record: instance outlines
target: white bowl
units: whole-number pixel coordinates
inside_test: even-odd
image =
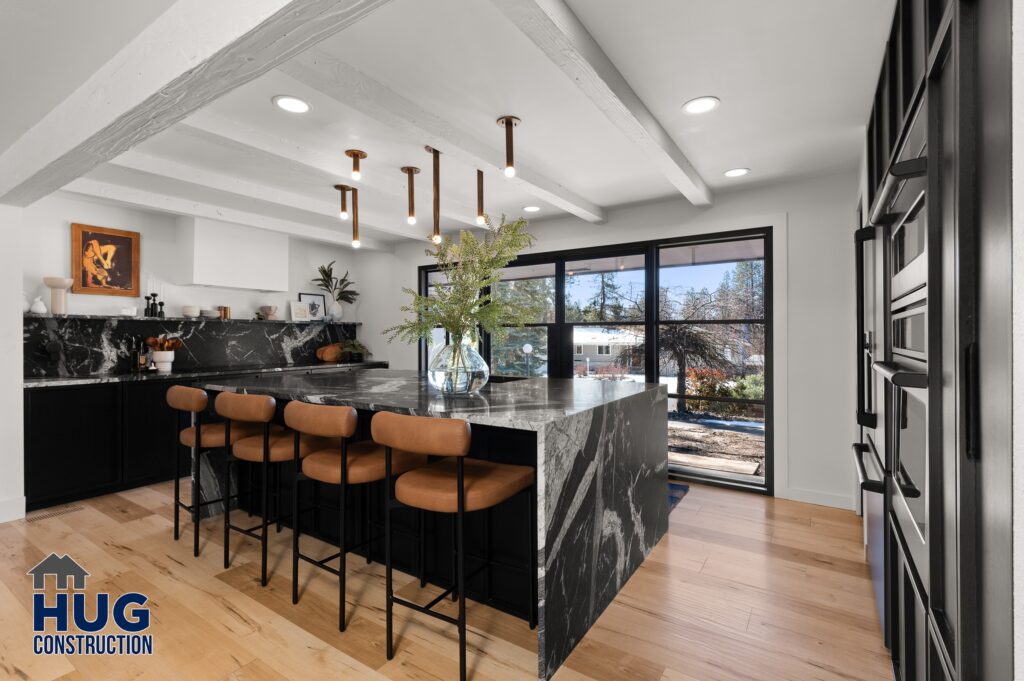
[[[182,316],[188,318],[194,318],[200,316],[200,308],[197,306],[191,305],[182,306]]]
[[[201,316],[208,318],[212,318],[214,319],[220,317],[220,313],[218,310],[214,310],[202,309],[201,312]]]

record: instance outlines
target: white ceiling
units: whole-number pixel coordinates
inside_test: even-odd
[[[125,44],[171,5],[174,0],[89,0],[85,2],[70,0],[4,0],[0,5],[0,90],[4,103],[0,108],[0,153],[5,149],[109,59]]]
[[[347,182],[351,162],[342,153],[352,146],[367,151],[360,188],[360,212],[366,234],[380,241],[424,237],[430,230],[430,160],[417,118],[437,121],[432,130],[452,132],[451,139],[469,140],[474,153],[442,147],[442,228],[449,232],[471,225],[475,214],[475,169],[486,170],[486,211],[518,216],[525,205],[541,206],[534,219],[565,215],[567,202],[607,207],[680,196],[666,176],[522,30],[487,0],[394,0],[295,60],[313,70],[317,78],[304,77],[288,64],[237,89],[86,177],[107,187],[160,192],[206,205],[258,212],[272,218],[319,227],[338,227],[336,182]],[[713,191],[856,166],[894,0],[701,0],[565,0],[611,61]],[[26,93],[32,106],[0,108],[0,151],[172,1],[93,0],[86,12],[80,2],[5,2],[0,19],[0,76],[7,92]],[[541,180],[530,185],[503,177],[503,133],[494,120],[505,113],[524,119],[516,131],[516,164]],[[417,165],[417,226],[406,226],[403,165]],[[694,118],[679,109],[690,98],[708,94],[720,97],[723,104],[712,113]],[[298,95],[313,106],[307,115],[286,114],[270,104],[276,94]],[[331,68],[338,59],[362,80],[354,88]],[[29,40],[26,27],[52,26],[45,41]],[[721,172],[740,165],[753,171],[746,178],[729,180]],[[553,189],[565,201],[540,200],[537,185]],[[375,115],[373,105],[398,108],[399,119]],[[347,88],[331,93],[316,81],[347,83]],[[18,61],[32,68],[11,68],[13,57]]]

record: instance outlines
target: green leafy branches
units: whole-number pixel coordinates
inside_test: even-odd
[[[338,302],[353,303],[359,295],[359,292],[351,288],[353,284],[348,278],[348,271],[340,278],[335,277],[333,273],[333,268],[335,261],[331,261],[328,265],[321,265],[318,269],[318,277],[310,281],[315,284]]]
[[[489,289],[501,280],[501,270],[514,260],[521,251],[533,243],[533,237],[526,231],[527,221],[521,218],[508,224],[503,218],[500,226],[488,231],[482,239],[468,231],[461,232],[458,244],[446,237],[435,248],[426,250],[427,255],[435,258],[443,280],[424,296],[408,288],[404,290],[413,300],[400,309],[409,316],[405,321],[384,331],[390,342],[396,339],[411,343],[430,338],[433,329],[442,327],[456,340],[467,339],[475,342],[480,331],[486,332],[499,342],[506,337],[510,327],[519,327],[534,320],[540,312],[534,302],[525,302],[492,296]]]

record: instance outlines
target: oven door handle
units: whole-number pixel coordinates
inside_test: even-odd
[[[885,490],[885,484],[884,480],[873,480],[868,476],[863,458],[865,454],[870,450],[867,444],[855,443],[852,446],[854,458],[857,466],[860,487],[862,491],[884,494]]]
[[[913,482],[902,463],[900,462],[897,475],[894,477],[896,483],[904,497],[915,499],[921,497],[921,491]]]
[[[894,385],[899,387],[910,388],[928,388],[928,373],[920,372],[906,371],[895,364],[886,362],[874,362],[872,366],[873,370]]]
[[[893,223],[898,216],[893,214],[886,214],[890,196],[898,184],[905,180],[926,175],[928,171],[927,157],[920,157],[895,163],[891,166],[887,174],[883,185],[876,198],[870,213],[870,225],[887,225]]]

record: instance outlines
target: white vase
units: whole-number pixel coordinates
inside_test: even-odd
[[[335,301],[328,305],[328,319],[335,321],[341,321],[344,313],[344,308],[339,302]]]
[[[73,279],[64,277],[48,276],[43,278],[43,282],[51,291],[51,310],[52,314],[57,315],[67,314],[67,289],[73,284]]]
[[[153,350],[151,353],[153,361],[157,369],[158,373],[170,373],[175,354],[173,350],[169,351],[159,351]]]
[[[35,314],[44,314],[48,311],[40,296],[36,297],[33,302],[30,308],[30,311]]]

